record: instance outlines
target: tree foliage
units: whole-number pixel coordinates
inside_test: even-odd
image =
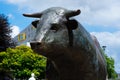
[[[114,80],[117,76],[116,72],[115,72],[114,59],[112,57],[108,57],[105,53],[106,64],[107,62],[107,68],[108,78],[113,78]]]
[[[0,14],[0,51],[4,51],[9,47],[14,47],[15,45],[13,40],[12,39],[10,34],[12,31],[10,28],[10,26],[8,20],[6,16],[2,14]]]
[[[34,73],[40,80],[40,78],[44,78],[45,76],[46,59],[46,58],[33,52],[31,49],[31,48],[24,46],[20,46],[13,49],[11,48],[9,48],[5,51],[7,52],[1,52],[0,55],[0,68],[3,69],[11,71],[16,78],[26,78],[30,77],[31,73]]]

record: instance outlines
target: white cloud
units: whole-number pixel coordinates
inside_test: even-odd
[[[77,8],[81,9],[82,12],[80,16],[79,17],[80,21],[85,22],[83,23],[94,25],[109,26],[109,27],[112,26],[116,27],[120,29],[120,23],[119,25],[120,18],[120,14],[119,16],[120,12],[119,8],[120,6],[120,0],[99,0],[101,1],[93,0],[6,0],[10,3],[16,4],[18,6],[22,9],[27,9],[32,12],[35,11],[33,12],[41,11],[45,9],[50,7],[57,6],[64,7],[70,9],[79,9]]]
[[[98,40],[100,40],[100,43],[103,45],[107,45],[111,46],[116,47],[120,46],[120,31],[118,31],[113,33],[107,32],[93,32],[91,33],[97,36]]]
[[[12,38],[13,38],[17,35],[19,34],[20,30],[18,26],[12,26],[11,29],[12,29],[12,33],[11,34]]]
[[[119,51],[120,45],[120,31],[118,31],[113,33],[107,32],[92,32],[91,34],[95,35],[99,41],[102,47],[103,46],[107,46],[106,51],[107,55],[113,57],[115,60],[115,67],[117,72],[120,72],[120,64],[119,60],[120,54],[119,56],[120,52],[120,49]]]
[[[20,4],[27,1],[28,0],[6,0],[10,3],[16,4],[16,3]]]
[[[15,17],[11,14],[6,15],[9,17],[7,18],[11,18],[10,19]]]

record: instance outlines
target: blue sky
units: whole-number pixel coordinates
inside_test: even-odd
[[[28,13],[39,12],[44,10],[50,7],[54,7],[56,6],[63,7],[65,8],[74,10],[79,9],[81,10],[81,14],[75,17],[85,28],[89,32],[97,37],[102,47],[103,45],[107,46],[106,50],[106,54],[109,56],[113,57],[115,60],[115,70],[120,73],[120,63],[119,59],[120,55],[120,34],[120,8],[120,0],[83,0],[0,0],[0,13],[2,13],[9,17],[8,18],[13,30],[13,34],[12,35],[14,36],[29,25],[33,19],[31,18],[23,17],[22,14],[24,13]]]
[[[5,14],[6,16],[8,16],[8,19],[11,26],[15,26],[16,25],[16,26],[19,26],[20,31],[23,30],[26,26],[28,26],[29,24],[33,20],[32,18],[31,19],[28,19],[22,16],[24,10],[23,9],[22,10],[21,9],[19,9],[19,7],[17,5],[11,4],[9,2],[6,2],[6,1],[0,1],[0,14]],[[23,11],[22,10],[23,10]]]

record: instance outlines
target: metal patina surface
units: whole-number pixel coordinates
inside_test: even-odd
[[[46,74],[48,76],[46,76],[48,80],[106,80],[106,76],[107,74],[106,69],[106,65],[104,57],[102,53],[102,51],[98,42],[95,36],[91,36],[83,27],[78,21],[72,18],[73,17],[79,15],[81,11],[79,10],[68,10],[63,8],[57,7],[52,7],[54,8],[50,8],[44,11],[39,13],[27,14],[22,14],[25,16],[30,17],[39,18],[41,19],[37,21],[33,21],[32,23],[37,29],[36,34],[34,38],[33,42],[31,42],[31,46],[34,51],[47,57],[48,59],[47,69]]]

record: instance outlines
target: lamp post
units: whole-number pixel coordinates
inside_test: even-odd
[[[103,51],[105,52],[106,46],[102,46]]]

